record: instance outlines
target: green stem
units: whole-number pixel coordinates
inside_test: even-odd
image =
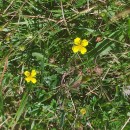
[[[11,127],[11,130],[14,130],[14,128],[21,116],[25,108],[26,103],[27,103],[29,91],[29,87],[28,89],[24,94],[21,102],[16,114],[15,115],[15,116],[12,121],[9,125],[9,130]]]

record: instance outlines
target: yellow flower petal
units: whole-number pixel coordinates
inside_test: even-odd
[[[80,49],[80,47],[78,46],[73,46],[72,49],[74,53],[77,53]]]
[[[81,39],[78,37],[74,39],[74,43],[75,45],[79,45],[81,43]]]
[[[27,80],[25,81],[30,82],[31,81],[31,77],[30,76],[24,79]]]
[[[84,108],[83,107],[80,111],[80,112],[82,115],[86,114],[86,109]]]
[[[33,77],[37,76],[36,75],[36,71],[34,70],[32,70],[31,75]]]
[[[37,82],[35,78],[31,78],[31,82],[35,84]]]
[[[80,50],[78,50],[82,53],[80,54],[85,54],[87,51],[88,50],[84,47],[80,47]]]
[[[24,75],[28,77],[29,75],[30,77],[30,72],[29,71],[25,71],[24,74]]]
[[[81,45],[85,47],[86,46],[88,45],[88,42],[85,38],[83,41],[82,39]]]

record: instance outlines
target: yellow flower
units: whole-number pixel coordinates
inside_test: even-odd
[[[84,108],[83,107],[80,111],[80,112],[82,115],[86,114],[86,109]]]
[[[25,46],[19,46],[19,50],[22,51],[26,50],[25,49]]]
[[[25,71],[24,74],[26,76],[25,80],[28,82],[30,82],[30,81],[35,84],[37,82],[35,76],[36,78],[36,71],[34,70],[32,70],[31,73],[29,71]]]
[[[81,54],[85,54],[87,51],[87,49],[85,48],[88,44],[88,41],[85,39],[82,40],[78,37],[74,39],[74,44],[75,44],[72,48],[72,49],[74,53],[81,52]]]

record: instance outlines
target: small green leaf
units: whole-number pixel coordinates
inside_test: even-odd
[[[128,111],[127,116],[130,116],[130,112],[129,113]]]
[[[32,55],[33,56],[37,58],[37,60],[43,60],[43,55],[42,54],[37,52],[33,52]]]
[[[128,21],[128,36],[130,39],[130,18]]]

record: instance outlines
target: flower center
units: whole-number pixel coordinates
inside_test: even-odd
[[[84,47],[80,44],[78,47],[79,47],[79,51],[80,50]]]

